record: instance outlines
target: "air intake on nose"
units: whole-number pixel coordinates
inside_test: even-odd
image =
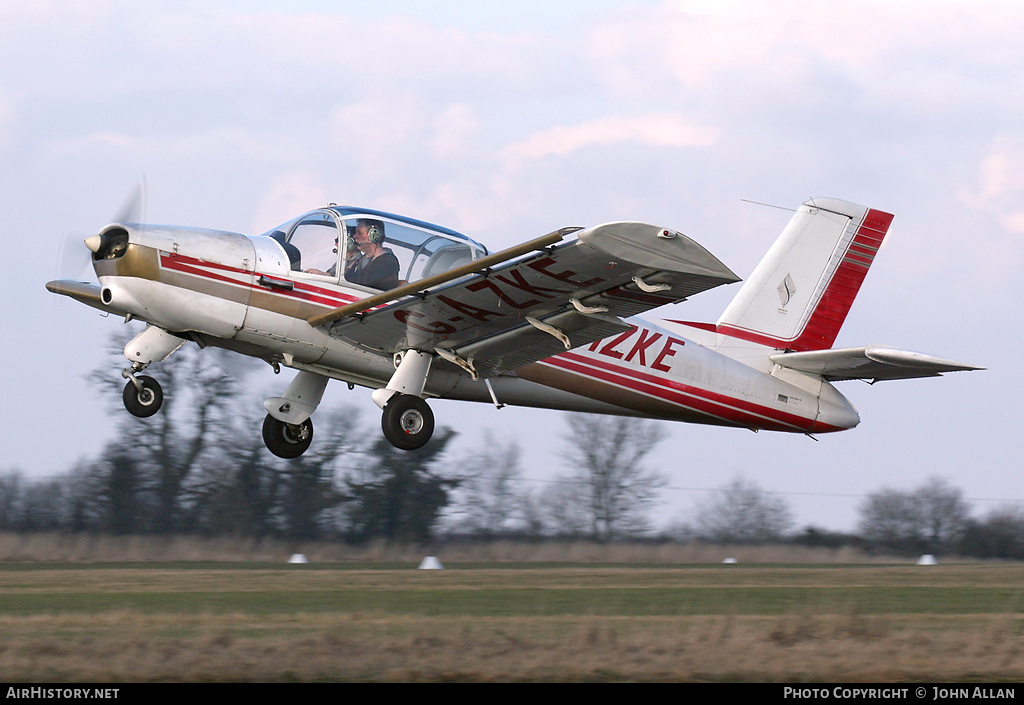
[[[95,235],[91,236],[84,241],[86,246],[94,253],[92,257],[96,260],[117,258],[124,254],[128,244],[129,236],[127,231],[119,226],[113,226]]]

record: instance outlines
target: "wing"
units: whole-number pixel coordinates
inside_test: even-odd
[[[384,355],[411,348],[437,354],[474,375],[493,376],[551,355],[598,340],[630,327],[622,319],[740,279],[704,248],[681,233],[642,223],[623,222],[606,224],[585,230],[565,229],[521,246],[480,260],[448,273],[442,280],[424,280],[309,319],[311,325],[323,327],[330,335]],[[560,242],[569,232],[577,232],[572,242]]]
[[[870,379],[874,381],[904,379],[937,376],[945,372],[983,369],[924,354],[877,345],[855,348],[776,354],[771,356],[771,360],[787,368],[820,375],[826,380],[835,381],[858,379]]]
[[[115,305],[104,303],[102,299],[102,290],[99,285],[75,280],[57,280],[46,283],[47,291],[69,297],[87,305],[107,313],[112,313],[116,315],[125,315],[127,311]]]

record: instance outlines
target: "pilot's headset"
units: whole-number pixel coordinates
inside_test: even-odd
[[[385,239],[383,225],[380,221],[372,220],[361,220],[357,223],[367,226],[367,238],[368,242],[376,244],[382,243]],[[356,226],[347,226],[347,245],[350,252],[354,251],[357,246],[354,237]]]
[[[369,242],[376,244],[382,243],[385,238],[383,223],[375,220],[365,221],[368,227],[367,231],[367,235]]]

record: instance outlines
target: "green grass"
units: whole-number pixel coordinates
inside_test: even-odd
[[[294,613],[358,613],[367,611],[398,615],[499,617],[572,615],[633,616],[714,615],[782,615],[809,609],[824,614],[855,611],[861,614],[925,614],[962,615],[1018,612],[1024,596],[1017,588],[874,588],[730,588],[572,588],[523,587],[513,588],[492,588],[462,591],[455,595],[447,589],[335,590],[302,591],[260,590],[230,591],[57,592],[7,593],[0,602],[0,615],[95,613],[113,610],[168,613],[282,615]]]
[[[420,571],[407,562],[287,564],[180,562],[168,563],[0,563],[0,681],[291,680],[738,680],[819,681],[968,680],[1019,681],[1024,675],[1024,565],[702,565],[452,562],[442,571]]]
[[[809,609],[822,613],[901,614],[976,614],[1018,612],[1024,604],[1024,569],[1016,566],[931,566],[779,567],[549,566],[453,567],[444,571],[418,571],[407,565],[359,567],[350,564],[311,566],[180,563],[120,565],[6,565],[0,573],[0,615],[93,613],[116,609],[178,613],[224,613],[285,614],[300,612],[358,613],[366,610],[399,615],[500,616],[573,615],[632,616],[685,615],[779,615]]]

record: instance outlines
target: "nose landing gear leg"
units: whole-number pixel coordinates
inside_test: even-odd
[[[161,407],[163,399],[162,388],[156,380],[148,376],[138,374],[151,363],[162,361],[184,344],[185,340],[154,326],[150,325],[128,343],[124,349],[124,355],[132,363],[130,368],[123,370],[122,374],[128,381],[123,391],[123,402],[127,410],[136,417],[145,418],[156,414]]]
[[[142,369],[144,365],[137,368],[134,364],[133,367],[123,371],[122,374],[128,381],[123,391],[122,398],[126,409],[133,415],[140,418],[147,418],[157,413],[162,406],[163,394],[160,384],[151,376],[134,374]]]

